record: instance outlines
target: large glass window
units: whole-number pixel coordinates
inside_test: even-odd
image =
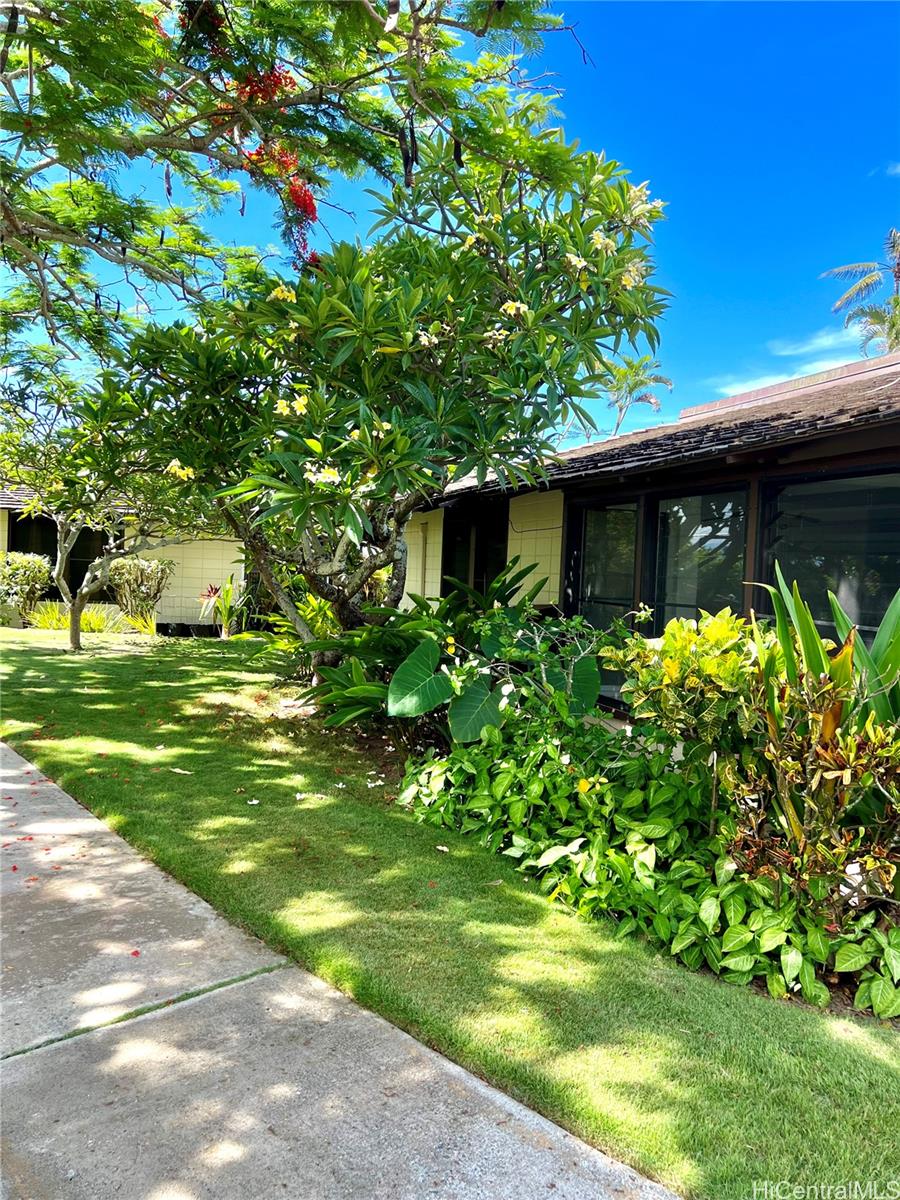
[[[695,617],[699,609],[714,613],[727,606],[738,612],[742,609],[742,587],[744,576],[746,510],[745,491],[734,491],[663,500],[659,505],[656,593],[656,618],[660,627],[674,617]]]
[[[772,579],[776,560],[789,582],[796,578],[801,592],[826,634],[832,632],[827,590],[832,591],[864,636],[873,634],[900,583],[900,473],[786,485],[770,495],[766,506],[765,547],[767,578]]]
[[[637,512],[636,504],[623,504],[588,510],[585,514],[580,612],[597,628],[607,628],[616,617],[621,617],[633,609]]]

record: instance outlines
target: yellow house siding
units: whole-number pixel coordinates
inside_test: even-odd
[[[149,559],[170,559],[176,563],[175,572],[158,606],[157,617],[160,622],[199,624],[201,607],[199,595],[210,583],[220,586],[233,574],[236,580],[243,579],[243,562],[241,545],[236,541],[221,539],[193,541],[144,552],[140,556]],[[211,618],[207,618],[205,623],[211,623]]]
[[[440,597],[442,552],[443,510],[438,510],[414,514],[407,527],[406,536],[408,557],[407,562],[406,591],[402,603],[403,607],[407,607],[409,594],[423,595],[429,598]]]
[[[0,510],[0,550],[5,551],[8,549],[9,530],[9,515],[8,510]]]
[[[559,604],[561,595],[561,572],[564,494],[558,490],[549,490],[511,497],[509,507],[509,533],[507,559],[519,555],[521,567],[536,563],[536,569],[530,578],[531,585],[546,576],[547,582],[535,599],[538,604]]]

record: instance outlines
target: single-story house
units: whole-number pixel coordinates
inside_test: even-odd
[[[225,539],[196,539],[141,553],[142,557],[173,560],[177,566],[157,608],[158,627],[162,633],[186,633],[200,626],[212,626],[212,615],[201,619],[201,592],[211,584],[220,586],[232,575],[237,579],[243,579],[243,555],[241,542]],[[56,526],[49,517],[24,515],[22,511],[33,494],[27,489],[19,487],[0,487],[0,550],[37,553],[56,560]],[[67,578],[70,588],[78,587],[90,562],[101,552],[103,537],[102,531],[85,529],[79,535],[70,557]]]
[[[755,584],[772,582],[776,560],[789,580],[795,579],[825,630],[830,618],[826,589],[834,591],[865,637],[873,632],[900,583],[900,353],[683,409],[677,421],[561,451],[540,488],[503,491],[494,481],[479,488],[470,480],[454,484],[439,505],[414,515],[409,529],[408,592],[436,596],[447,590],[446,576],[458,577],[480,588],[514,555],[538,568],[534,578],[547,577],[537,602],[569,615],[579,613],[600,628],[644,603],[654,609],[657,630],[672,616],[694,616],[699,609],[767,612],[767,593]]]

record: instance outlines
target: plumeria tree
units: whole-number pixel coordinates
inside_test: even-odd
[[[380,238],[369,248],[340,244],[293,280],[270,281],[252,299],[204,306],[194,324],[151,329],[134,339],[131,368],[106,374],[102,402],[127,418],[143,453],[193,493],[216,505],[301,636],[311,636],[284,585],[285,571],[299,575],[310,590],[329,601],[344,627],[379,618],[362,610],[364,590],[375,572],[388,570],[387,605],[398,604],[406,581],[405,527],[412,511],[470,472],[481,482],[492,472],[504,483],[535,483],[555,449],[555,433],[573,418],[589,425],[585,402],[600,393],[618,348],[641,339],[656,345],[655,320],[663,308],[662,292],[652,284],[648,238],[663,206],[630,182],[618,164],[574,149],[544,124],[544,102],[532,97],[513,109],[498,97],[488,116],[506,144],[528,149],[518,157],[482,156],[460,168],[455,140],[439,131],[421,144],[415,179],[379,201]]]
[[[78,3],[18,0],[0,7],[0,73],[5,105],[0,151],[2,255],[9,285],[0,306],[0,327],[13,342],[38,319],[58,346],[101,351],[129,328],[129,308],[146,312],[162,288],[179,302],[198,301],[222,281],[235,289],[257,256],[223,249],[205,227],[205,214],[227,203],[243,214],[246,192],[262,188],[276,197],[289,252],[300,263],[309,256],[308,236],[330,177],[371,171],[412,181],[418,157],[417,127],[437,120],[454,140],[456,158],[495,151],[498,141],[479,100],[496,83],[520,78],[515,59],[494,50],[506,38],[528,46],[539,30],[560,26],[538,0],[414,0],[318,0],[314,3],[240,0],[82,0]],[[488,51],[475,59],[462,53],[463,39]]]
[[[24,507],[25,515],[46,516],[56,525],[57,545],[52,577],[68,609],[70,650],[82,650],[81,619],[87,603],[109,585],[111,564],[141,552],[166,547],[222,528],[214,512],[176,486],[174,476],[159,472],[137,445],[120,439],[125,427],[106,416],[94,401],[69,380],[44,378],[7,382],[0,390],[0,479],[28,488],[33,494]],[[85,529],[102,532],[101,547],[75,588],[70,585],[69,562],[79,536]]]

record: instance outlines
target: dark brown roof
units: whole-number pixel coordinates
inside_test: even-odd
[[[823,374],[787,382],[683,411],[677,421],[562,451],[557,462],[547,467],[550,485],[577,480],[657,470],[681,464],[722,460],[731,455],[781,446],[894,421],[900,421],[900,353],[867,362],[851,364]],[[471,478],[450,486],[447,495],[474,490]]]

